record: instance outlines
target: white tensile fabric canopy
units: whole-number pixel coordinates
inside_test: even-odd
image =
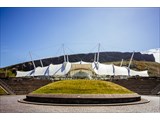
[[[45,76],[46,75],[46,71],[48,67],[48,66],[44,67],[37,67],[33,73],[32,72],[31,76]]]
[[[71,67],[71,63],[67,62],[65,63],[56,65],[50,64],[49,67],[49,71],[48,69],[49,73],[48,71],[49,75],[50,76],[61,76],[65,75],[70,71]]]
[[[95,73],[99,75],[114,75],[113,66],[114,65],[108,65],[94,62],[92,63],[92,67]]]
[[[137,76],[148,77],[149,75],[148,76],[148,71],[147,70],[143,71],[139,71],[131,70],[130,68],[130,76]]]
[[[128,76],[128,69],[126,67],[122,67],[116,66],[114,64],[114,69],[115,73],[114,71],[115,74],[113,74],[117,76],[120,75]]]
[[[17,71],[17,73],[16,77],[20,77],[33,76],[62,76],[66,75],[69,71],[71,67],[71,63],[68,62],[66,63],[56,65],[50,64],[49,66],[43,67],[36,67],[35,70],[28,71],[24,72],[25,71],[21,72],[23,71]]]
[[[129,69],[128,71],[128,68],[124,67],[122,67],[116,66],[112,64],[108,65],[97,62],[88,62],[80,61],[78,62],[72,62],[74,63],[67,62],[63,62],[65,63],[55,65],[51,64],[49,66],[43,67],[37,67],[33,70],[24,72],[25,71],[21,72],[23,71],[17,71],[17,73],[16,77],[20,77],[33,76],[65,76],[71,69],[71,65],[74,64],[91,64],[92,66],[93,71],[98,75],[108,75],[113,76],[111,75],[120,76],[118,75],[127,76],[138,76],[136,75],[146,77],[150,76],[148,75],[148,71],[136,71]]]
[[[17,73],[16,77],[22,77],[31,76],[31,75],[33,72],[33,70],[29,71],[17,71]]]

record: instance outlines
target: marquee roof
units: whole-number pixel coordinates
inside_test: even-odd
[[[146,71],[137,71],[129,69],[129,71],[127,67],[124,67],[116,66],[112,64],[108,65],[97,62],[88,62],[80,61],[78,62],[72,62],[74,63],[68,62],[63,62],[65,63],[55,65],[51,64],[49,66],[41,67],[37,67],[33,70],[24,72],[25,71],[17,71],[17,73],[16,77],[20,77],[33,76],[65,76],[71,69],[71,65],[74,64],[88,64],[92,65],[92,68],[94,72],[98,75],[112,75],[110,76],[114,75],[117,76],[121,75],[126,76],[141,76],[145,77],[144,76],[148,77],[148,73],[147,69]]]

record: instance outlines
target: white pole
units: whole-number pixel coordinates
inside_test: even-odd
[[[123,64],[123,58],[120,65],[120,68]]]
[[[41,65],[43,68],[43,64],[41,58],[40,61]]]
[[[129,69],[134,55],[134,50],[131,57],[128,67]]]
[[[64,62],[66,62],[65,52],[64,48],[64,44],[62,44],[64,56]]]
[[[97,64],[99,61],[99,56],[100,46],[100,42],[98,45],[98,49],[97,60]]]
[[[35,64],[32,58],[31,52],[29,52],[31,59],[32,62],[35,70],[36,67]]]
[[[69,58],[67,54],[67,62],[69,62]]]
[[[95,52],[94,58],[94,62],[96,62],[96,54]]]
[[[115,69],[114,64],[112,64],[113,70],[113,74],[115,77]]]

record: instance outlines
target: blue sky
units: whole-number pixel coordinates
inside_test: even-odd
[[[30,50],[34,59],[45,58],[45,57],[56,56],[62,55],[62,44],[66,45],[65,46],[65,52],[68,54],[93,52],[97,51],[97,44],[101,42],[101,51],[119,51],[126,52],[135,50],[136,51],[142,51],[154,48],[159,48],[160,18],[160,8],[0,8],[0,67],[3,67],[31,60],[30,59],[29,52]]]

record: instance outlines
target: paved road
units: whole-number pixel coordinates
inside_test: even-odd
[[[4,96],[0,96],[0,112],[3,113],[22,113],[20,112],[29,113],[43,113],[47,112],[49,113],[53,112],[54,113],[89,113],[108,113],[112,112],[117,113],[127,113],[125,112],[132,113],[137,113],[152,112],[150,113],[156,112],[160,112],[160,106],[159,108],[160,102],[160,98],[157,96],[142,96],[142,98],[150,100],[150,102],[145,104],[134,105],[118,106],[52,106],[38,105],[26,104],[17,102],[18,98],[19,99],[25,98],[25,95],[8,95]]]

